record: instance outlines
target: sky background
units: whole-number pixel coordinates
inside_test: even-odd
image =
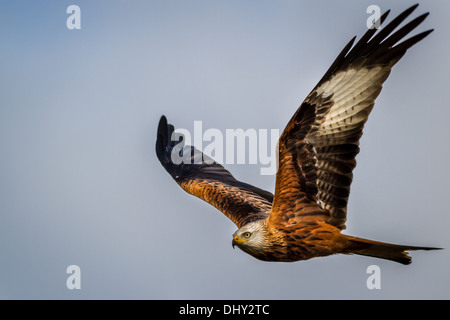
[[[389,21],[415,1],[260,1],[81,1],[48,1],[2,1],[0,8],[0,83],[0,299],[450,299],[450,251],[412,252],[413,263],[407,266],[368,257],[339,255],[292,263],[264,263],[230,246],[235,225],[216,209],[180,189],[158,162],[154,150],[158,120],[163,113],[175,126],[192,130],[195,119],[203,121],[203,129],[282,129],[351,37],[366,32],[367,7],[375,3],[383,11],[392,9]],[[350,196],[346,234],[402,244],[450,248],[448,199],[450,172],[450,138],[448,94],[450,31],[448,21],[450,2],[445,0],[422,2],[412,17],[428,11],[432,13],[414,33],[434,28],[434,32],[407,52],[388,78],[365,128]],[[234,165],[226,165],[236,178],[273,192],[275,177],[260,175],[260,165]],[[66,289],[66,267],[75,264],[81,268],[81,290]],[[81,31],[66,28],[67,7],[73,3],[81,7]],[[366,267],[374,264],[381,268],[381,290],[368,290]]]

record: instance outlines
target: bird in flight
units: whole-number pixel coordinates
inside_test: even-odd
[[[359,152],[359,143],[363,128],[385,81],[393,67],[409,48],[430,34],[434,30],[427,30],[400,42],[427,17],[428,13],[422,14],[394,32],[397,27],[417,8],[417,4],[403,12],[381,29],[370,28],[354,46],[355,37],[348,42],[322,78],[305,99],[287,124],[278,141],[278,165],[274,194],[238,180],[225,168],[192,146],[184,146],[184,137],[174,131],[174,126],[168,123],[165,116],[161,117],[157,131],[156,154],[162,165],[177,183],[187,192],[202,199],[221,211],[237,225],[238,229],[233,235],[232,245],[260,260],[289,262],[336,254],[354,254],[391,260],[404,264],[412,263],[407,251],[418,250],[431,250],[439,248],[391,244],[351,236],[343,234],[347,213],[347,206],[352,178],[352,172],[356,165],[355,157]],[[382,15],[377,23],[382,24],[388,15],[389,11]],[[179,164],[172,155],[184,159]]]

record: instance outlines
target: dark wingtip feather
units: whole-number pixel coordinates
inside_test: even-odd
[[[410,7],[411,8],[413,8],[413,10],[419,6],[419,3],[416,3],[416,4]]]
[[[425,18],[430,14],[428,13],[424,13],[407,24],[399,30],[393,34],[387,39],[382,42],[381,45],[392,46],[393,46],[401,39],[414,29],[422,22],[426,19]]]
[[[413,11],[417,8],[418,4],[412,6],[405,10],[397,16],[390,22],[379,31],[367,44],[365,48],[361,53],[363,55],[370,55],[374,51],[381,48],[384,52],[385,50],[390,45],[396,44],[394,43],[388,45],[386,41],[391,41],[393,38],[391,34]],[[415,27],[409,28],[402,27],[403,31],[408,30],[406,33],[410,32]],[[396,34],[398,35],[401,33],[397,32]],[[385,46],[380,46],[381,43]],[[397,42],[401,37],[396,40]]]
[[[157,133],[158,135],[158,139],[163,138],[161,139],[165,139],[167,134],[167,129],[168,123],[166,117],[163,115],[162,115],[159,122],[158,127]]]
[[[167,118],[163,115],[160,119],[158,126],[157,133],[157,138],[155,147],[156,153],[158,159],[162,165],[171,176],[175,179],[184,169],[182,165],[176,164],[172,162],[172,156],[173,148],[182,141],[182,137],[178,140],[172,141],[172,135],[175,129],[173,125],[168,123]],[[179,151],[182,153],[184,148]],[[192,149],[190,146],[188,150]]]
[[[164,150],[165,148],[168,144],[168,125],[166,117],[162,115],[159,122],[157,132],[157,139],[155,149],[158,158],[162,163],[164,159]]]
[[[407,50],[409,48],[427,36],[432,32],[434,31],[434,29],[430,29],[430,30],[425,31],[418,34],[398,44],[396,47],[406,47]]]
[[[409,38],[406,40],[398,44],[390,50],[391,51],[382,58],[386,61],[394,60],[398,60],[408,49],[431,33],[435,29],[431,29],[426,31],[425,31],[414,36]]]
[[[351,47],[352,47],[354,42],[356,38],[356,36],[354,36],[346,45],[341,51],[337,57],[326,72],[322,78],[319,82],[319,84],[328,79],[342,64]]]
[[[368,66],[376,64],[394,62],[398,61],[407,49],[423,38],[430,32],[426,32],[419,35],[415,36],[392,48],[393,46],[422,22],[427,17],[429,13],[425,13],[413,20],[396,32],[392,33],[420,4],[416,3],[402,12],[380,30],[374,28],[367,30],[365,34],[353,45],[356,37],[352,38],[347,44],[318,83],[319,85],[330,78],[337,70],[343,70],[353,64],[364,63]],[[385,21],[391,10],[386,10],[381,16],[376,23],[384,24]]]
[[[162,115],[160,118],[160,119],[158,127],[158,132],[165,126],[167,126],[167,117],[166,119],[165,115]]]

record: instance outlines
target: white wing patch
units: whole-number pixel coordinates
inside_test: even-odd
[[[332,96],[333,105],[325,115],[318,129],[314,134],[314,140],[317,144],[317,138],[321,137],[321,145],[334,144],[341,138],[347,137],[353,129],[359,129],[362,122],[366,121],[377,97],[381,90],[382,84],[388,76],[390,72],[390,66],[377,66],[369,68],[350,69],[337,74],[317,88],[317,94],[324,96]]]

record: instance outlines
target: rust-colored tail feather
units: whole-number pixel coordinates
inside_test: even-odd
[[[411,263],[411,258],[406,251],[425,250],[439,250],[443,248],[414,246],[400,245],[380,242],[364,239],[353,237],[347,237],[355,246],[351,246],[352,248],[349,253],[385,259],[397,262],[402,264],[407,265]]]

